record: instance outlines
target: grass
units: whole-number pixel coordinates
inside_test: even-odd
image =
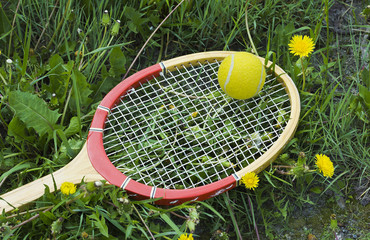
[[[193,231],[196,239],[283,239],[292,236],[298,212],[303,213],[313,208],[320,209],[328,205],[332,206],[331,213],[337,213],[338,221],[351,222],[346,216],[356,219],[353,209],[346,207],[345,213],[336,210],[340,200],[368,212],[360,203],[368,204],[369,194],[369,102],[370,89],[368,27],[368,2],[320,1],[228,1],[185,1],[158,30],[149,41],[143,52],[129,69],[138,52],[157,26],[180,1],[170,0],[112,1],[37,1],[26,0],[22,1],[0,1],[0,126],[0,190],[1,194],[61,168],[76,155],[84,142],[96,106],[105,94],[120,81],[123,75],[130,74],[162,60],[189,53],[214,50],[234,50],[257,51],[260,56],[265,56],[286,70],[295,82],[298,89],[302,89],[302,62],[288,51],[288,42],[294,34],[307,35],[313,38],[316,44],[313,54],[304,59],[306,81],[304,90],[300,91],[302,112],[298,129],[295,136],[275,163],[260,174],[260,185],[253,192],[241,186],[227,193],[200,203],[182,205],[171,208],[161,208],[146,201],[138,202],[129,200],[121,190],[110,185],[98,186],[83,181],[75,194],[67,196],[59,192],[51,193],[46,188],[44,196],[24,209],[0,215],[0,236],[4,239],[47,239],[73,239],[77,238],[116,239],[176,239],[183,233]],[[307,222],[293,238],[304,239],[311,233],[322,239],[334,239],[339,232],[331,222],[329,214],[318,220],[320,228]],[[316,154],[327,154],[335,165],[335,175],[328,179],[315,171],[314,158]],[[36,121],[26,121],[32,114],[19,107],[15,100],[30,105],[38,104],[34,111],[47,119],[47,125]],[[359,219],[357,225],[346,229],[363,240],[369,237]],[[104,10],[108,10],[109,23],[103,24]],[[245,8],[248,14],[248,27],[245,20]],[[112,28],[119,25],[118,35]]]

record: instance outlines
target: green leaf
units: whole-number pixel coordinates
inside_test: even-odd
[[[135,41],[129,41],[131,42],[126,42],[118,44],[107,46],[95,49],[90,52],[89,52],[83,55],[86,56],[96,53],[112,49],[112,48],[121,47],[127,45],[128,45],[134,42]]]
[[[68,127],[64,132],[64,133],[67,138],[73,135],[78,133],[80,129],[80,122],[78,118],[76,117],[72,117],[70,121],[70,123]]]
[[[221,220],[226,221],[220,213],[210,205],[205,202],[198,202],[209,209],[218,216]]]
[[[43,223],[47,225],[51,225],[53,222],[53,225],[54,225],[53,221],[57,219],[56,218],[54,214],[49,211],[45,211],[47,212],[41,212],[40,211],[39,216]],[[52,226],[53,229],[54,226]]]
[[[10,175],[15,172],[20,171],[20,170],[30,168],[30,164],[28,163],[20,163],[1,175],[0,178],[0,182],[6,177]]]
[[[312,192],[317,194],[321,194],[322,190],[321,187],[316,186],[314,187],[313,187],[309,190]]]
[[[107,214],[100,210],[101,211],[99,211],[101,215],[116,227],[118,228],[116,229],[118,229],[124,233],[126,232],[126,230],[119,222],[112,218],[107,215]],[[130,224],[129,226],[131,226]]]
[[[2,5],[0,8],[0,37],[1,35],[0,40],[4,37],[6,36],[6,34],[10,33],[11,29],[12,29],[11,24],[4,11]]]
[[[142,18],[143,14],[142,14],[133,8],[131,7],[126,7],[124,12],[125,16],[126,17],[132,21],[128,21],[127,25],[132,32],[136,33],[140,32],[143,36],[144,35],[144,31],[143,26],[150,20],[147,18]]]
[[[116,48],[113,48],[110,54],[109,58],[111,66],[110,72],[113,73],[114,76],[118,76],[121,74],[125,73],[126,71],[125,67],[126,59],[122,51],[119,47],[114,47]]]
[[[24,51],[24,55],[21,74],[23,77],[26,73],[29,53],[30,51],[30,44],[32,36],[32,31],[31,26],[30,24],[27,30],[28,30],[28,36],[25,40]]]
[[[167,214],[163,213],[159,215],[161,216],[161,217],[175,232],[176,230],[176,233],[180,235],[182,234],[180,230],[177,225],[173,222]]]
[[[22,142],[25,140],[30,141],[34,140],[34,136],[29,136],[27,130],[26,126],[16,115],[11,121],[8,126],[8,135],[14,137],[14,140],[17,142]]]
[[[71,76],[73,83],[74,91],[72,91],[72,95],[71,97],[72,101],[70,102],[71,106],[74,111],[79,111],[81,105],[82,110],[90,104],[92,100],[88,96],[93,92],[90,88],[90,84],[86,81],[86,77],[80,72],[78,70],[74,69],[72,72],[72,76]]]
[[[56,135],[58,134],[63,143],[63,144],[66,148],[68,155],[72,157],[73,155],[74,157],[74,152],[70,146],[68,142],[67,138],[65,134],[61,129],[56,129],[58,130],[54,131],[54,139],[56,139]],[[57,148],[56,146],[55,148]]]
[[[363,100],[363,101],[369,110],[370,106],[370,91],[365,87],[359,84],[358,86],[359,88],[359,94]]]
[[[70,71],[65,71],[69,69],[67,68],[69,67],[63,67],[64,62],[62,58],[57,54],[54,54],[49,60],[49,66],[51,69],[48,74],[49,81],[49,85],[44,85],[43,88],[44,89],[51,94],[55,94],[57,99],[60,103],[64,103],[66,96],[69,83]],[[71,60],[66,66],[73,65],[73,63]]]
[[[58,119],[61,115],[56,110],[54,111],[50,110],[45,102],[37,96],[31,93],[27,92],[14,91],[9,93],[9,104],[14,110],[17,117],[24,122],[24,123],[28,128],[32,128],[41,136],[48,134],[48,138],[51,138],[53,136],[53,132],[57,127],[56,123]]]
[[[362,70],[361,77],[364,84],[368,89],[369,91],[370,89],[370,70],[369,70],[366,68],[365,68]]]
[[[335,91],[339,84],[337,84],[327,96],[325,99],[324,103],[321,105],[320,110],[322,112],[324,112],[329,103],[333,98],[335,93]]]
[[[89,216],[89,217],[93,222],[95,226],[99,229],[101,234],[106,237],[109,237],[108,228],[108,227],[105,222],[105,218],[103,217],[100,218],[99,213],[97,212],[90,215]]]

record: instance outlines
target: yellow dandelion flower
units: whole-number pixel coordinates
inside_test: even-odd
[[[334,173],[334,167],[332,162],[329,157],[323,154],[317,154],[316,157],[316,161],[315,165],[316,164],[320,173],[321,171],[325,177],[332,177]]]
[[[307,36],[296,35],[294,36],[293,36],[289,44],[288,44],[290,52],[294,54],[295,57],[297,55],[301,57],[299,58],[306,57],[311,53],[312,53],[314,48],[314,44],[313,39]]]
[[[61,185],[61,189],[60,187],[62,193],[66,195],[74,194],[76,191],[76,185],[70,182],[65,182]]]
[[[193,237],[191,233],[189,236],[187,234],[183,234],[177,239],[180,240],[193,240]]]
[[[169,107],[170,109],[174,109],[177,108],[173,105],[170,105]]]
[[[194,119],[198,114],[198,112],[196,111],[191,114],[191,115]]]
[[[259,177],[253,172],[251,172],[246,174],[242,177],[241,181],[245,186],[247,189],[251,189],[254,190],[254,188],[258,187]]]
[[[81,237],[84,239],[87,239],[89,236],[89,234],[84,231],[84,232],[81,233]]]

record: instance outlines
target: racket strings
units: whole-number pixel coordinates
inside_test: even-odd
[[[178,67],[173,71],[154,78],[138,88],[131,91],[112,109],[107,119],[104,131],[104,145],[107,155],[114,165],[126,175],[137,181],[148,185],[166,188],[192,188],[212,183],[240,170],[254,161],[270,148],[279,137],[287,122],[290,114],[289,98],[283,86],[271,75],[266,78],[265,86],[258,96],[245,101],[237,101],[228,97],[220,90],[217,80],[217,73],[220,62],[215,62]]]

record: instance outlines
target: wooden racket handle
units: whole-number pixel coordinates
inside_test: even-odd
[[[98,174],[91,164],[88,158],[86,144],[85,144],[78,155],[68,164],[54,173],[43,177],[25,185],[4,194],[0,196],[0,215],[5,209],[5,213],[31,202],[41,197],[44,193],[45,185],[49,186],[51,192],[58,190],[64,182],[80,183],[83,177],[85,182],[91,181],[95,181],[104,179]]]

